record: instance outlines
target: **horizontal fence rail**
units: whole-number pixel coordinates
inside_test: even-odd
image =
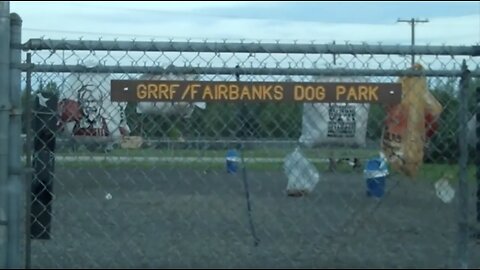
[[[91,72],[102,73],[130,73],[139,74],[143,73],[156,74],[163,74],[167,73],[180,74],[211,74],[232,75],[236,74],[241,75],[288,75],[293,76],[297,75],[312,76],[371,76],[380,77],[384,76],[388,77],[395,76],[422,76],[445,77],[457,77],[461,75],[462,70],[426,70],[422,71],[408,70],[389,70],[367,69],[322,69],[288,68],[239,68],[217,67],[170,67],[164,68],[160,67],[132,66],[104,66],[100,65],[93,67],[89,67],[82,65],[45,65],[23,64],[20,67],[22,71],[63,73],[87,73]],[[476,77],[480,77],[480,70],[471,71],[471,76]]]
[[[384,55],[395,54],[406,55],[410,54],[435,55],[449,55],[480,56],[480,46],[422,46],[394,45],[370,45],[364,44],[360,45],[348,44],[344,45],[338,44],[292,44],[270,43],[249,43],[193,42],[167,42],[123,41],[83,40],[60,40],[38,39],[31,39],[21,46],[23,50],[65,50],[88,51],[94,50],[119,51],[140,51],[144,52],[161,51],[205,52],[260,53],[279,53],[302,54],[318,54],[322,53],[331,54],[365,54]]]

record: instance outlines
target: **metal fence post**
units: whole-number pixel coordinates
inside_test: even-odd
[[[458,255],[458,267],[465,269],[468,268],[468,191],[467,173],[468,157],[467,129],[468,115],[468,92],[470,76],[470,72],[464,59],[462,66],[462,73],[460,81],[459,98],[460,103],[459,110],[459,138],[458,136],[460,154],[459,161],[459,185],[458,190],[459,196],[458,215],[458,245],[457,249]]]
[[[476,144],[475,149],[476,149],[475,153],[476,161],[476,179],[477,183],[476,200],[476,219],[477,223],[480,223],[480,139],[479,141],[480,135],[480,87],[477,87],[476,90],[476,107],[475,105],[476,113],[475,111],[476,117],[476,126],[475,130],[476,136]],[[477,237],[479,232],[475,232]]]
[[[7,268],[20,268],[21,260],[21,240],[22,240],[20,215],[24,208],[22,207],[23,197],[21,176],[23,175],[23,167],[21,163],[21,151],[22,147],[21,136],[21,71],[19,66],[21,63],[21,34],[22,20],[18,14],[12,13],[10,17],[10,36],[11,40],[10,59],[11,64],[10,71],[10,97],[11,105],[9,131],[9,160],[8,165],[9,167],[7,215],[8,221],[8,230],[7,245],[8,249],[7,256]]]
[[[25,108],[23,108],[25,117],[24,120],[26,124],[25,126],[26,130],[26,145],[25,149],[26,161],[26,166],[29,170],[29,173],[27,174],[25,186],[26,203],[25,216],[25,268],[30,270],[31,264],[31,235],[30,231],[31,221],[30,222],[31,214],[31,202],[32,204],[31,195],[31,187],[33,174],[32,173],[32,105],[32,99],[31,94],[32,90],[31,81],[32,73],[30,68],[26,73],[26,101]],[[26,63],[31,66],[31,53],[27,53],[26,59]]]
[[[10,105],[9,101],[10,75],[9,69],[10,57],[10,28],[9,1],[0,1],[0,85],[0,268],[6,268],[7,241],[6,228],[7,223],[6,212],[6,190],[8,174],[8,136],[9,114]]]

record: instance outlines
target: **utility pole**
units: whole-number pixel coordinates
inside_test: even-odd
[[[427,23],[430,21],[427,19],[424,20],[412,18],[410,19],[398,19],[397,22],[402,22],[409,23],[411,26],[411,41],[412,49],[415,44],[415,25],[418,23]],[[413,51],[412,53],[412,67],[414,66],[415,62],[415,57]]]
[[[333,64],[336,65],[336,54],[333,54]],[[335,43],[337,42],[333,41],[333,45],[335,45]]]

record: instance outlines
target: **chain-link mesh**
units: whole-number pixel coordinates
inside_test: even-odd
[[[32,127],[32,145],[34,174],[31,200],[31,267],[190,267],[272,267],[450,267],[457,265],[458,229],[459,220],[458,193],[459,158],[458,121],[461,66],[464,60],[474,75],[478,73],[478,58],[438,52],[415,55],[426,76],[406,77],[395,75],[410,70],[411,56],[401,47],[384,47],[392,53],[341,53],[343,44],[330,47],[341,51],[337,54],[307,50],[309,45],[291,44],[288,50],[282,45],[242,44],[238,52],[205,43],[202,51],[194,51],[200,44],[181,43],[185,51],[154,44],[141,51],[143,44],[124,47],[130,43],[98,41],[96,47],[85,41],[69,45],[67,41],[50,42],[46,40],[38,49],[35,42],[25,44],[32,56],[31,65],[25,66],[31,76],[32,99],[23,98],[24,107],[32,106],[33,124],[24,121],[24,132]],[[328,82],[403,83],[403,107],[388,107],[381,104],[277,103],[239,103],[111,102],[110,97],[110,81],[115,79],[275,82]],[[473,75],[468,87],[470,120],[475,107],[474,88],[480,86],[479,79]],[[469,239],[470,267],[480,267],[474,241]],[[370,170],[381,173],[377,160],[382,160],[380,153],[388,153],[385,159],[389,174],[369,175]],[[386,144],[400,142],[409,146],[389,153]],[[469,221],[474,223],[474,193],[469,193],[472,204]],[[473,183],[474,164],[470,162],[468,167],[469,181]],[[403,139],[395,134],[406,128]],[[425,101],[425,93],[430,93],[430,103]]]

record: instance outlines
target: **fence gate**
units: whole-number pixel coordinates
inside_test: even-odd
[[[2,261],[13,266],[39,268],[80,267],[164,268],[169,267],[249,267],[480,267],[476,238],[475,194],[469,186],[474,183],[476,87],[480,87],[479,48],[474,46],[392,46],[386,45],[267,43],[262,42],[73,40],[31,39],[20,45],[20,19],[13,15],[9,46],[3,39],[0,44],[0,77],[0,183],[5,200],[0,201],[2,237]],[[0,7],[2,37],[8,16]],[[20,164],[32,169],[32,174],[25,174]],[[412,53],[418,64],[411,67]],[[22,144],[23,152],[14,150]]]

